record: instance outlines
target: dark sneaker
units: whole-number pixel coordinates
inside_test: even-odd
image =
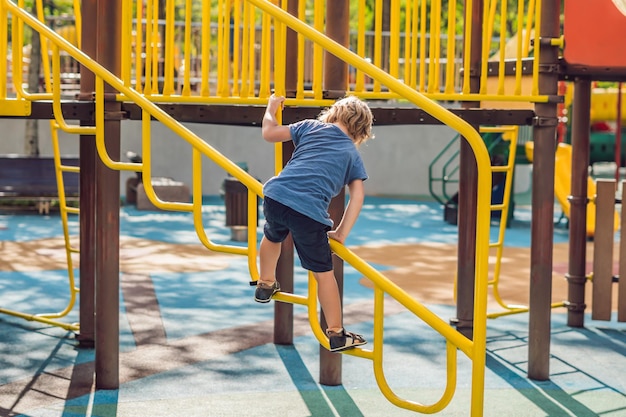
[[[254,300],[261,303],[268,303],[276,292],[280,291],[280,286],[277,280],[271,286],[261,282],[258,283],[255,291]]]
[[[357,334],[345,331],[345,329],[342,329],[341,332],[336,332],[327,330],[327,334],[329,339],[330,349],[328,349],[332,352],[339,352],[359,346],[366,344],[367,342],[362,336]]]

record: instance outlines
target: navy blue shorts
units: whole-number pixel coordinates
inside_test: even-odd
[[[332,256],[327,234],[331,227],[316,221],[276,201],[266,197],[263,203],[263,210],[266,222],[264,226],[264,235],[269,241],[277,243],[282,242],[287,236],[290,231],[303,268],[315,272],[326,272],[333,269]]]

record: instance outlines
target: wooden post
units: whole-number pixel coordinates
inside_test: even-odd
[[[327,1],[326,34],[340,44],[347,47],[349,43],[349,0]],[[324,58],[324,90],[334,98],[338,98],[344,95],[347,89],[348,73],[348,65],[327,51]],[[341,367],[342,359],[340,354],[330,352],[320,346],[320,384],[332,386],[341,384]],[[332,200],[329,213],[336,226],[342,218],[345,205],[345,191],[343,191]],[[340,293],[341,300],[343,300],[343,261],[333,255],[334,271]],[[321,320],[322,329],[326,329],[326,321],[322,313]]]
[[[287,292],[294,292],[294,257],[295,251],[291,234],[290,234],[281,245],[281,253],[277,265],[276,276],[281,286],[281,290]],[[285,345],[293,344],[293,304],[276,302],[274,305],[274,343]],[[286,62],[288,67],[297,63],[297,34],[291,29],[287,27],[287,53]],[[282,166],[285,166],[293,154],[294,146],[292,141],[281,143],[282,149]],[[287,71],[285,83],[287,92],[295,90],[297,83],[297,71]],[[298,0],[294,1],[290,1],[288,5],[288,12],[293,15],[297,16],[298,8]],[[283,125],[287,122],[283,115]]]
[[[79,219],[80,225],[80,271],[79,275],[80,283],[79,317],[80,329],[77,339],[81,347],[90,348],[94,346],[95,331],[95,254],[97,249],[95,231],[96,214],[95,209],[95,167],[97,159],[97,153],[94,135],[80,135],[79,149],[80,159],[80,188],[79,197],[80,215]],[[97,6],[95,0],[83,0],[81,4],[81,12],[85,23],[83,27],[81,36],[83,53],[95,58],[97,45],[96,38],[96,25],[92,23],[97,21]],[[92,101],[95,88],[94,74],[82,65],[80,71],[80,100]],[[93,120],[81,121],[81,125],[94,126]]]
[[[592,320],[611,320],[612,295],[613,259],[614,235],[615,184],[614,179],[597,179],[597,185],[596,208],[596,219],[594,239],[594,247],[592,293]]]
[[[551,313],[554,212],[554,185],[557,118],[557,102],[553,101],[545,103],[537,103],[535,107],[534,145],[532,191],[531,256],[531,265],[529,315],[529,356],[528,375],[531,379],[542,380],[549,380],[550,336],[550,323]],[[560,1],[550,0],[541,3],[541,17],[540,38],[542,42],[539,54],[539,66],[544,69],[539,75],[539,94],[556,97],[558,93],[558,63],[559,47],[550,43],[550,39],[558,39],[560,35]]]
[[[473,338],[474,296],[475,276],[477,199],[477,190],[478,172],[475,158],[471,147],[463,137],[460,143],[460,156],[458,213],[464,213],[458,217],[458,223],[457,304],[456,317],[451,320],[459,332],[469,339]],[[478,93],[480,89],[480,74],[482,50],[483,1],[477,1],[473,3],[470,59],[470,92]],[[464,102],[463,108],[478,108],[480,103],[472,102]],[[475,130],[480,126],[474,125]]]
[[[96,375],[96,389],[119,389],[119,381],[119,236],[120,176],[119,172],[107,168],[102,161],[98,160],[95,167],[96,177],[96,257],[95,261],[96,283],[95,367]],[[122,5],[120,0],[97,0],[97,51],[96,60],[114,74],[120,75],[120,53],[118,48],[120,44]],[[120,160],[120,124],[121,104],[115,100],[115,91],[109,86],[105,84],[105,143],[109,156],[114,160]]]
[[[568,283],[567,318],[567,325],[573,327],[584,327],[585,302],[586,266],[586,250],[587,232],[586,223],[588,199],[588,169],[589,165],[591,85],[590,79],[575,79],[572,121],[572,164],[569,230],[569,244],[568,271],[566,278]]]
[[[626,322],[626,236],[622,232],[620,236],[619,257],[619,271],[618,294],[618,311],[617,316],[618,322]],[[624,205],[624,199],[622,196],[622,206],[620,222],[622,231],[626,222],[626,210],[623,209]],[[624,190],[626,186],[626,181],[622,181],[622,190]]]

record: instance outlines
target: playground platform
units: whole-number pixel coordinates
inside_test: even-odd
[[[0,316],[0,416],[58,417],[89,416],[160,416],[347,417],[412,416],[418,414],[395,407],[378,391],[370,360],[343,355],[342,386],[319,385],[319,346],[308,327],[303,306],[295,306],[294,345],[282,346],[272,344],[273,302],[266,306],[253,302],[245,258],[209,252],[197,242],[190,214],[138,211],[133,207],[124,207],[121,212],[120,389],[94,391],[94,349],[79,349],[72,333],[61,329],[4,315]],[[537,382],[526,377],[528,358],[528,314],[508,315],[488,322],[484,416],[542,417],[547,416],[626,416],[626,324],[585,320],[585,328],[568,328],[564,309],[555,309],[551,319],[550,380]],[[369,197],[347,245],[444,319],[455,317],[453,298],[456,228],[443,221],[442,208],[432,203]],[[67,276],[61,222],[58,215],[0,214],[0,306],[32,313],[59,311],[67,302]],[[426,404],[437,402],[445,388],[445,343],[433,331],[390,301],[385,306],[385,371],[390,387],[401,397]],[[511,226],[507,231],[501,278],[501,296],[510,303],[526,303],[529,276],[530,210],[518,206]],[[370,338],[373,292],[356,271],[345,268],[345,326]],[[440,416],[470,416],[470,363],[460,352],[456,395]],[[557,224],[554,235],[554,301],[566,298],[567,229]],[[224,226],[225,211],[219,198],[209,199],[205,208],[207,234],[217,242],[230,243],[230,230]],[[304,293],[306,286],[305,274],[297,267],[295,292]],[[78,233],[78,223],[72,222],[71,234]],[[77,308],[66,320],[77,321]],[[490,303],[490,312],[500,307]]]

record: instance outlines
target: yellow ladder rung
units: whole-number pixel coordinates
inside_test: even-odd
[[[491,211],[500,211],[504,210],[505,206],[505,204],[497,204],[495,205],[491,205]]]
[[[278,292],[273,296],[274,300],[279,301],[295,304],[306,305],[308,304],[308,297],[293,294],[284,292]]]
[[[507,165],[503,166],[492,166],[492,168],[491,168],[493,172],[506,172],[510,171],[510,167]]]
[[[65,172],[80,173],[80,167],[76,166],[60,165],[60,169]]]
[[[75,207],[65,207],[65,210],[69,213],[74,214],[78,214],[80,213],[80,209]]]
[[[72,247],[69,247],[68,250],[72,253],[80,253],[80,250],[76,248]]]

